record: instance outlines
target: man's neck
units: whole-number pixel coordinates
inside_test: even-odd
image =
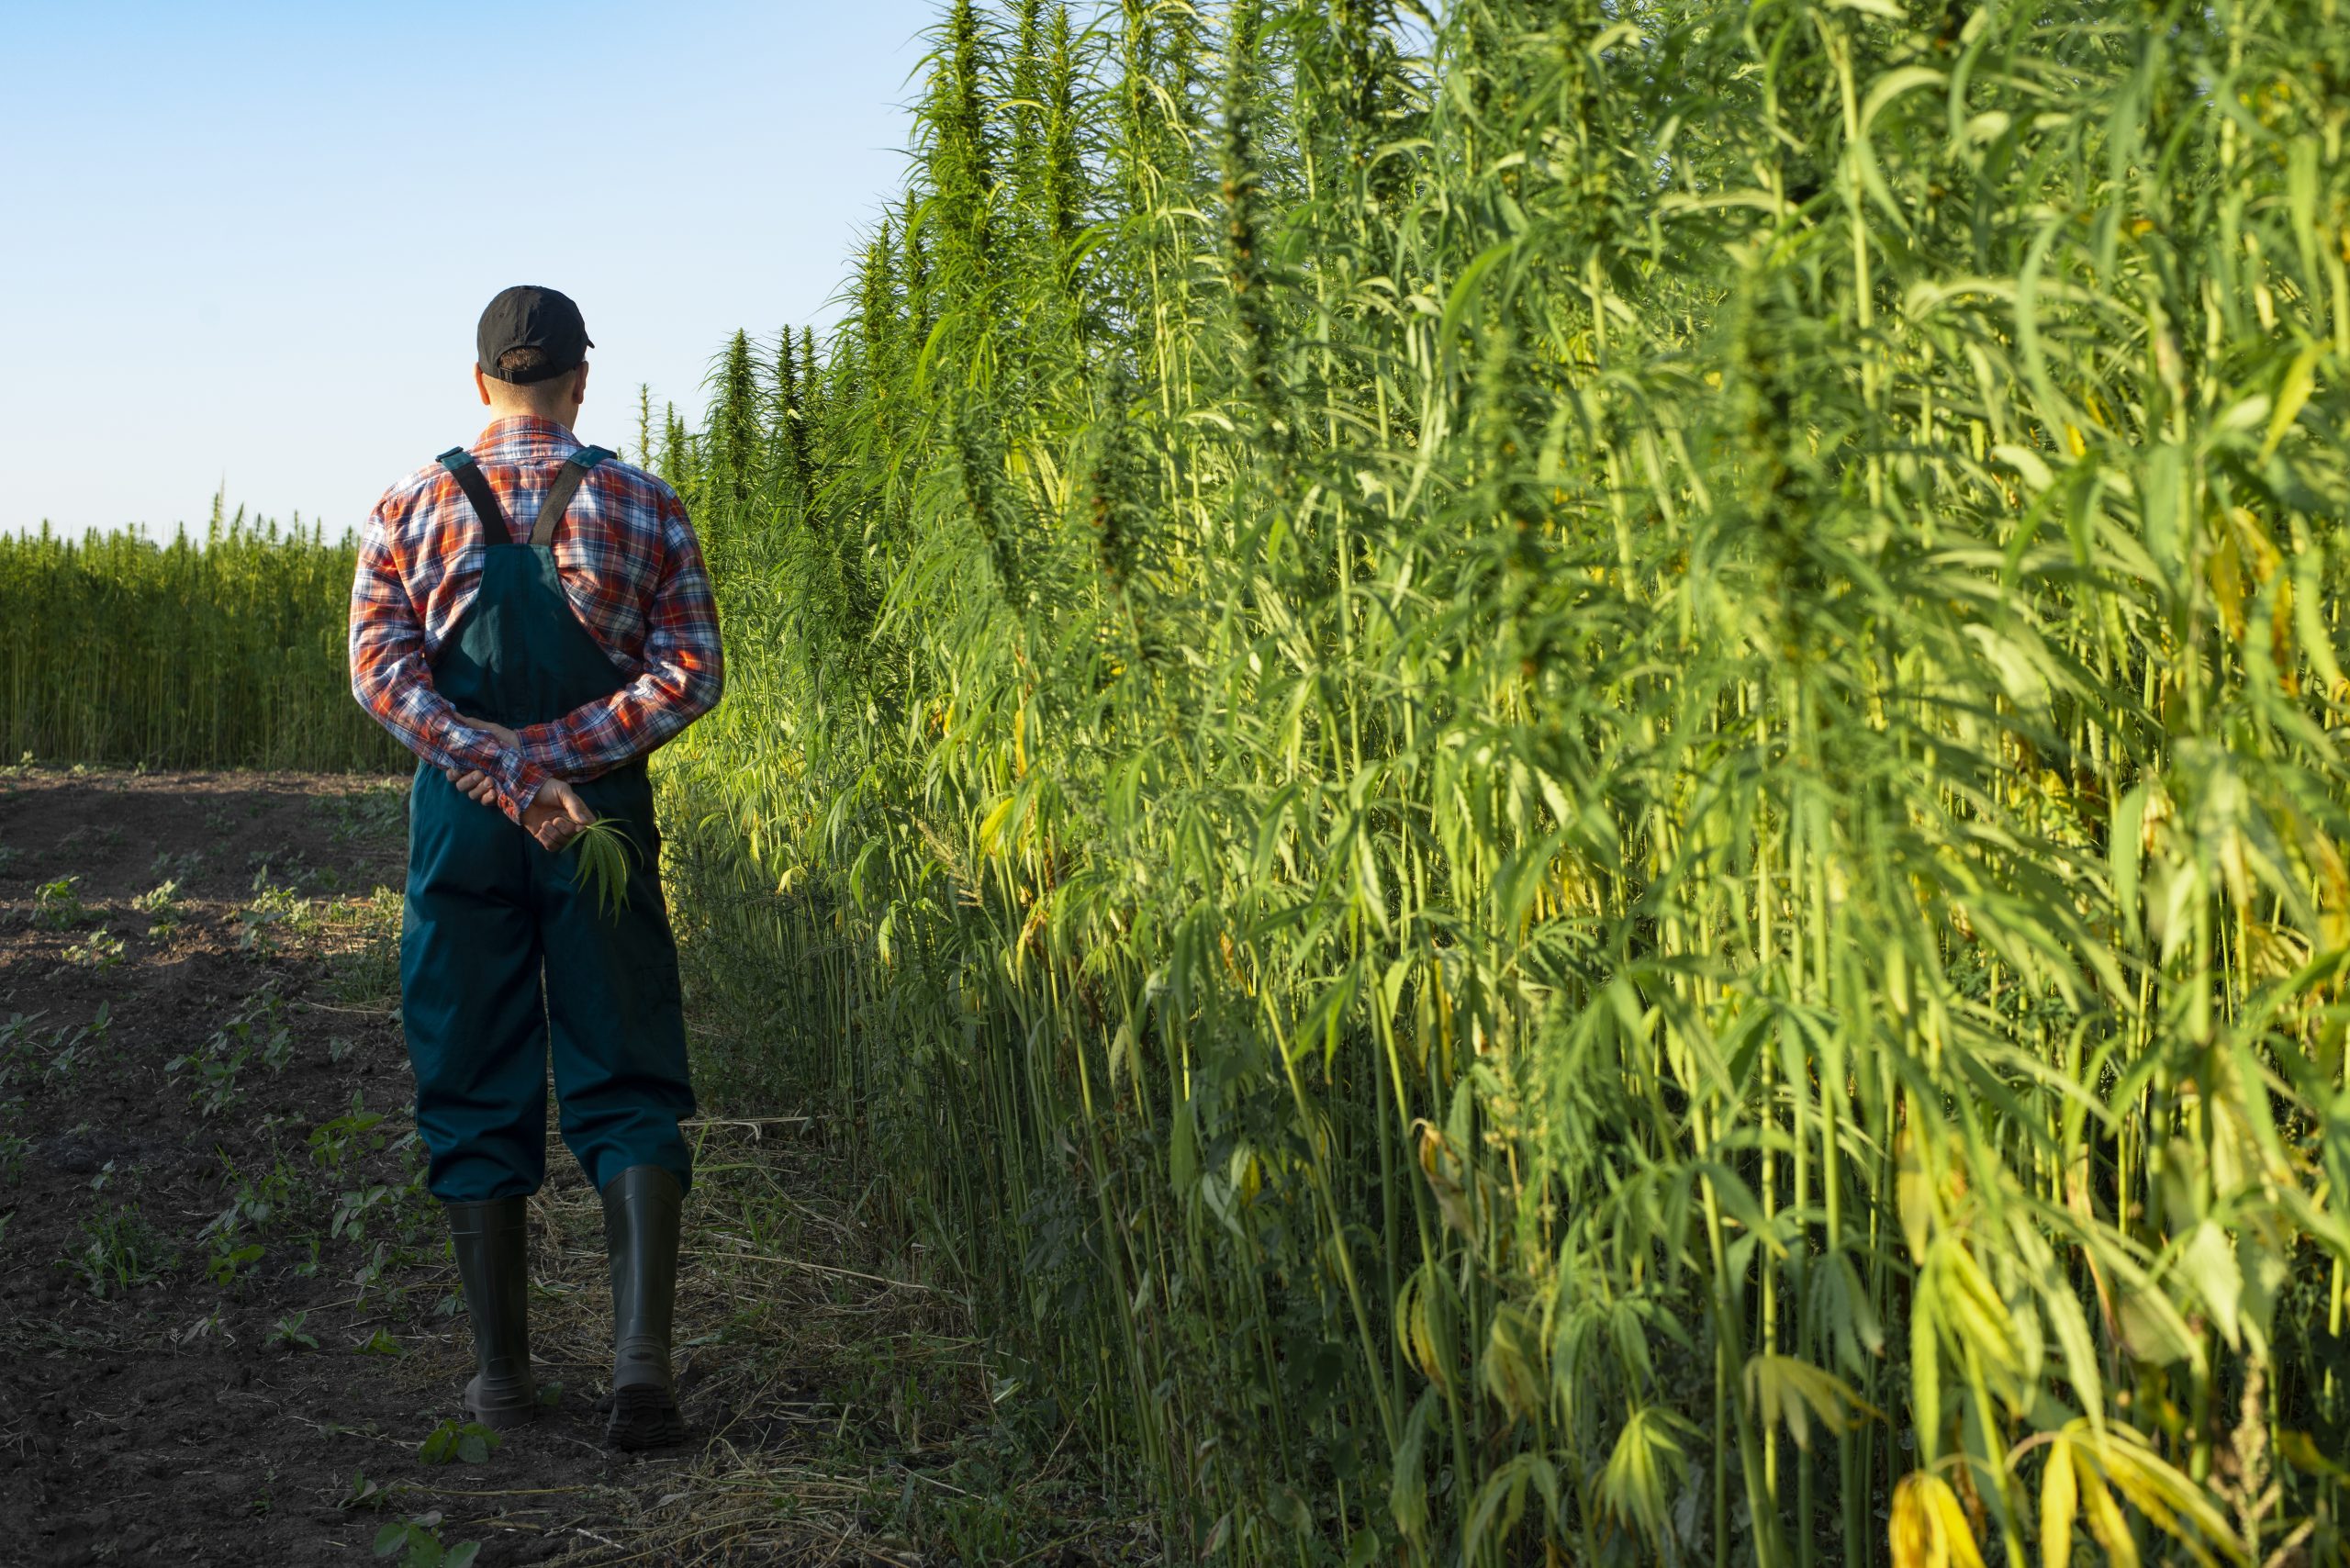
[[[492,403],[488,411],[491,423],[512,420],[527,420],[569,431],[570,420],[564,413],[525,405]]]

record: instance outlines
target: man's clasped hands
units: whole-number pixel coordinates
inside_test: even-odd
[[[524,810],[522,825],[547,851],[560,850],[583,828],[597,818],[570,784],[550,778]],[[498,792],[494,779],[480,770],[443,769],[457,790],[477,802],[495,806]],[[459,715],[456,722],[495,736],[504,747],[520,750],[520,739],[512,729],[488,721]]]

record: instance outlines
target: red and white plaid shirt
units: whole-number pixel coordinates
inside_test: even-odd
[[[436,461],[391,487],[372,512],[363,532],[351,607],[349,648],[353,692],[364,708],[422,760],[444,769],[480,770],[496,782],[502,809],[517,822],[547,778],[588,779],[655,749],[717,703],[723,680],[715,603],[701,554],[681,502],[668,484],[637,467],[609,458],[587,474],[552,542],[558,575],[575,613],[629,682],[618,691],[551,722],[520,729],[519,751],[468,724],[433,688],[429,664],[476,595],[483,565],[482,525],[455,479]],[[560,424],[520,415],[495,420],[469,449],[511,521],[525,529],[567,457],[583,444]]]

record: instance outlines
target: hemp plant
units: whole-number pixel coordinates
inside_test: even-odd
[[[576,884],[593,897],[605,920],[612,921],[628,903],[628,880],[637,851],[633,840],[615,820],[600,817],[580,828],[568,847],[575,858],[574,874]]]

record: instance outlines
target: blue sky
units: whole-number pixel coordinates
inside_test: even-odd
[[[580,435],[635,454],[637,386],[698,409],[706,366],[732,330],[830,320],[851,244],[897,187],[932,0],[749,4],[115,4],[98,0],[12,0],[0,22],[0,528],[200,524],[215,487],[258,511],[354,527],[387,482],[480,427],[468,374],[479,308],[509,282],[546,283],[574,295],[598,343]]]

